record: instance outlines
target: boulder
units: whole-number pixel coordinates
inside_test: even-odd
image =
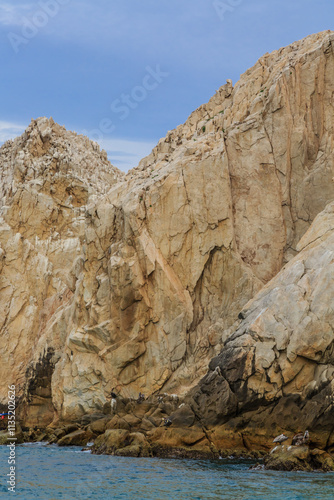
[[[92,432],[94,434],[102,434],[105,432],[107,424],[110,420],[110,418],[109,417],[105,417],[103,418],[98,420],[94,420],[88,427],[88,430]]]
[[[334,471],[334,460],[331,455],[322,450],[316,449],[310,449],[306,446],[276,446],[264,460],[265,468],[270,470],[293,471],[305,471],[320,470],[324,472]]]
[[[115,453],[119,449],[124,448],[131,444],[131,440],[129,431],[122,429],[107,429],[104,434],[97,437],[92,448],[92,454],[107,454],[111,455]]]
[[[57,441],[58,446],[86,446],[88,442],[92,440],[95,436],[91,431],[87,430],[87,431],[79,429],[66,435]]]

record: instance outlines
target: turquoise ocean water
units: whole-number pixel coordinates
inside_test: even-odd
[[[248,468],[256,462],[229,459],[213,461],[130,458],[92,455],[77,448],[61,448],[39,444],[28,444],[16,447],[17,482],[16,493],[7,492],[6,477],[9,467],[7,463],[8,451],[5,446],[0,446],[0,498],[12,498],[26,500],[80,499],[169,500],[214,500],[223,499],[240,500],[271,499],[290,500],[295,499],[334,500],[334,473],[287,473],[258,470],[252,471]]]

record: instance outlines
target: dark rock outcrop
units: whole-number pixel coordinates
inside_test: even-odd
[[[291,446],[289,447],[276,447],[264,460],[265,469],[271,470],[292,471],[307,471],[320,470],[324,472],[329,472],[334,471],[334,458],[323,450],[315,449],[310,449],[306,446]]]

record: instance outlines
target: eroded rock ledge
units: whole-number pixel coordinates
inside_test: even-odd
[[[287,448],[286,447],[275,450],[264,459],[264,465],[265,469],[270,470],[293,471],[306,471],[308,472],[316,470],[317,471],[330,472],[334,471],[334,457],[322,450],[315,448],[311,449],[305,446],[291,446]]]
[[[44,429],[25,429],[18,428],[17,443],[43,441],[60,446],[81,446],[95,454],[103,454],[119,456],[206,459],[230,458],[246,458],[254,460],[264,458],[263,462],[258,463],[251,468],[292,471],[301,470],[305,471],[320,470],[325,472],[334,471],[334,456],[318,447],[317,435],[312,434],[309,445],[298,445],[284,444],[273,447],[272,436],[264,436],[261,442],[252,442],[249,431],[244,433],[235,429],[228,431],[220,426],[208,427],[196,415],[189,403],[181,402],[177,396],[164,394],[157,397],[150,397],[144,401],[139,401],[117,397],[111,405],[105,404],[104,413],[87,415],[79,422],[60,425],[56,428],[52,425]],[[1,431],[0,436],[0,444],[7,444],[7,432]]]

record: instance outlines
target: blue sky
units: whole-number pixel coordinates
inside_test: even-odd
[[[243,72],[255,63],[260,56],[313,33],[333,28],[334,14],[334,0],[85,0],[48,0],[26,1],[6,0],[0,2],[1,75],[0,84],[0,142],[21,133],[31,120],[40,116],[52,116],[54,120],[70,129],[96,140],[106,149],[112,163],[124,170],[136,165],[169,130],[184,122],[193,110],[211,97],[230,77],[234,84]]]

